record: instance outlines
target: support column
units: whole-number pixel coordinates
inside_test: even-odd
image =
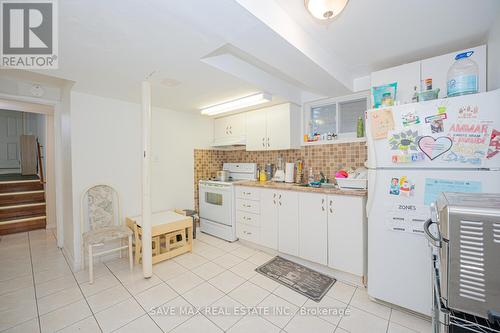
[[[152,248],[151,225],[151,218],[152,210],[151,206],[150,187],[151,170],[150,166],[151,136],[151,83],[145,80],[142,84],[142,128],[143,140],[142,181],[142,259],[143,273],[145,278],[150,278],[152,275]]]

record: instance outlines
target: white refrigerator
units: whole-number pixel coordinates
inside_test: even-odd
[[[500,192],[500,89],[490,92],[371,110],[366,111],[366,130],[368,150],[368,198],[367,205],[368,227],[368,292],[371,297],[384,301],[427,315],[431,315],[431,269],[430,250],[422,230],[423,224],[430,216],[430,205],[441,192]]]

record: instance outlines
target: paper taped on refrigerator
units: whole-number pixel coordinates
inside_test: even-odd
[[[403,105],[386,108],[367,110],[367,116],[368,164],[370,168],[388,167],[413,168],[500,168],[500,100],[500,89],[490,92],[478,94]]]

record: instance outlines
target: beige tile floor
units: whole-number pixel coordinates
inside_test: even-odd
[[[0,237],[0,332],[148,332],[289,332],[374,333],[431,332],[430,322],[401,311],[371,301],[364,289],[338,281],[319,304],[255,272],[255,268],[272,257],[267,254],[247,247],[238,242],[230,243],[202,234],[195,240],[193,253],[187,254],[154,266],[154,276],[148,280],[142,277],[141,267],[137,267],[130,273],[126,259],[118,259],[95,265],[95,284],[89,285],[87,271],[72,272],[63,254],[56,246],[54,235],[51,231],[40,230],[31,232]],[[209,307],[212,311],[195,312],[195,307]],[[244,306],[256,309],[260,313],[247,313]],[[318,314],[317,309],[329,309],[331,314]],[[223,314],[222,310],[230,311]]]

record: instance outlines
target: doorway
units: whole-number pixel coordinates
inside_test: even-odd
[[[54,141],[53,110],[44,105],[31,104],[30,108],[26,108],[26,103],[2,100],[0,112],[0,235],[22,232],[38,229],[56,228],[55,191],[55,181],[53,145]]]

